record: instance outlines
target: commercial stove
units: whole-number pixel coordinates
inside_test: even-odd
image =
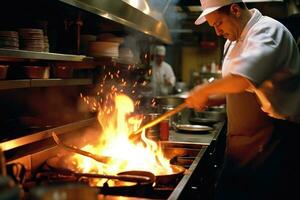
[[[54,142],[51,136],[51,132],[56,132],[63,141],[76,142],[83,132],[94,127],[96,119],[88,119],[47,130],[41,131],[32,135],[18,138],[1,143],[1,147],[7,162],[8,175],[18,184],[22,194],[20,199],[73,199],[66,196],[73,194],[80,199],[80,195],[87,197],[92,194],[97,199],[185,199],[189,198],[206,199],[212,199],[213,193],[213,184],[220,157],[217,149],[220,137],[224,131],[224,122],[214,126],[213,137],[209,143],[178,141],[173,140],[161,142],[161,144],[165,157],[169,159],[171,164],[184,168],[184,172],[180,174],[167,183],[157,184],[155,183],[143,188],[139,183],[133,184],[133,187],[114,187],[110,188],[105,184],[99,187],[90,186],[85,176],[80,177],[53,169],[47,165],[47,161],[58,154],[61,150]],[[51,194],[53,198],[50,198]]]

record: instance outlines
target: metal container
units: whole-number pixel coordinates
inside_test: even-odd
[[[160,139],[160,134],[159,136],[160,127],[158,123],[157,125],[155,125],[145,130],[146,132],[146,137],[152,140],[157,141]],[[161,113],[149,113],[145,115],[145,119],[143,121],[143,125],[148,123],[152,121],[161,115],[159,114]]]

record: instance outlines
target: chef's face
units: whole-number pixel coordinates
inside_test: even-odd
[[[164,60],[164,56],[160,55],[155,55],[155,61],[158,66],[162,65],[161,64]]]
[[[221,36],[231,41],[236,41],[239,37],[241,33],[241,28],[239,18],[234,15],[230,14],[229,15],[227,14],[216,11],[213,12],[205,16],[208,23],[208,24],[214,28],[217,35],[220,36]]]

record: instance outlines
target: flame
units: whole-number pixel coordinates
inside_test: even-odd
[[[96,154],[104,156],[108,156],[112,158],[108,163],[100,163],[86,157],[79,155],[72,156],[72,162],[76,167],[76,171],[87,173],[116,174],[123,171],[136,170],[150,171],[156,175],[167,174],[171,174],[173,171],[167,158],[165,158],[161,148],[156,142],[146,138],[144,130],[142,134],[142,141],[144,142],[134,143],[128,139],[129,134],[138,129],[141,124],[143,117],[142,115],[136,115],[132,114],[134,111],[134,102],[127,96],[123,94],[116,94],[114,100],[114,106],[106,106],[98,112],[98,120],[103,129],[101,136],[96,146],[87,145],[82,148],[84,150]]]

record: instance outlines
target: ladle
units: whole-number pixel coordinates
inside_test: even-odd
[[[66,145],[60,141],[59,137],[55,134],[57,133],[52,132],[52,136],[56,144],[61,147],[69,151],[71,151],[78,154],[91,158],[99,162],[103,163],[107,163],[111,158],[112,157],[104,156],[99,156],[83,150]]]

